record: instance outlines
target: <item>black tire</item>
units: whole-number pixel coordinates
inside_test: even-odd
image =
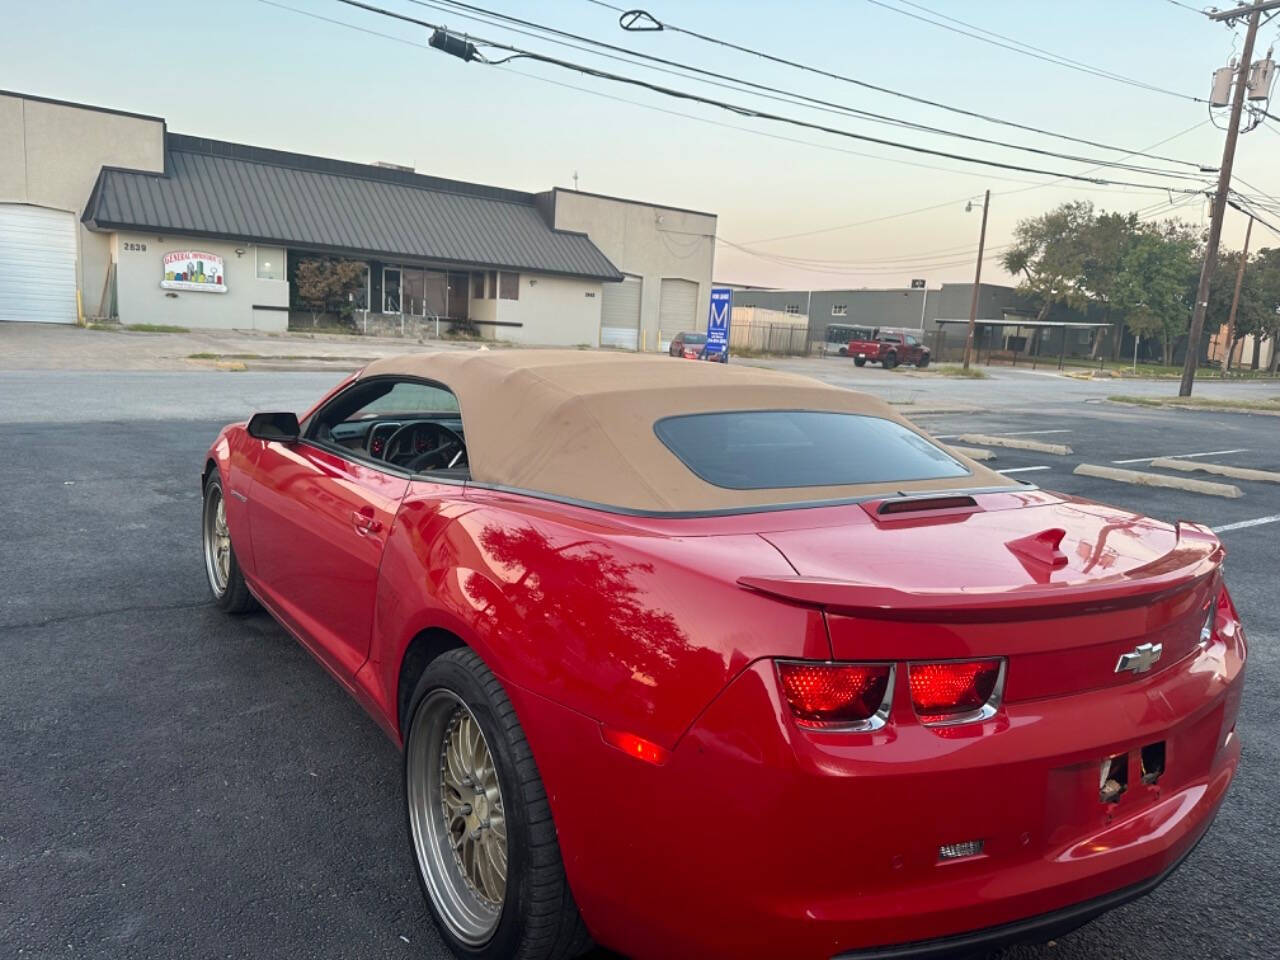
[[[419,681],[406,711],[403,779],[406,821],[416,876],[439,932],[456,956],[472,960],[570,960],[594,947],[568,885],[548,801],[533,755],[514,710],[499,681],[475,653],[464,647],[447,651],[432,662]],[[410,795],[410,756],[415,724],[427,722],[429,695],[444,690],[461,701],[480,727],[493,760],[501,793],[507,836],[508,861],[505,896],[500,917],[489,939],[480,945],[465,942],[456,935],[434,901],[416,845]]]
[[[245,614],[257,609],[257,602],[250,592],[241,570],[228,531],[227,538],[228,557],[225,583],[220,586],[217,579],[220,574],[216,573],[210,557],[209,538],[211,534],[212,513],[223,500],[224,495],[219,473],[216,468],[211,470],[204,486],[202,502],[202,555],[205,560],[206,577],[215,606],[230,614]]]
[[[854,359],[855,366],[860,367],[864,367],[867,362],[865,358],[858,357]]]
[[[929,354],[924,354],[919,359],[916,365],[921,369],[927,368],[929,366],[931,358]]]
[[[896,354],[890,353],[884,357],[882,363],[884,368],[888,370],[893,369],[898,365],[898,359]]]
[[[838,352],[840,356],[848,356],[848,351],[847,347],[843,346],[839,348]]]

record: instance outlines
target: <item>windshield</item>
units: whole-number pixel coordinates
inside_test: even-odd
[[[654,428],[659,439],[696,475],[715,486],[738,490],[885,483],[969,476],[969,470],[939,447],[894,421],[863,415],[830,412],[777,410],[719,412],[668,417],[658,421]]]
[[[701,345],[707,343],[707,338],[705,334],[699,333],[689,333],[682,336],[683,342],[687,345]]]

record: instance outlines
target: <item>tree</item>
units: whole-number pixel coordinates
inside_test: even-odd
[[[364,262],[334,258],[317,257],[300,260],[297,264],[294,279],[294,290],[297,301],[311,312],[313,327],[318,325],[319,320],[325,313],[336,312],[344,318],[350,315],[350,294],[365,287],[367,266]]]
[[[1267,319],[1263,303],[1263,293],[1257,257],[1251,257],[1245,265],[1231,343],[1222,345],[1234,359],[1236,347],[1248,336],[1265,336]],[[1241,254],[1237,251],[1229,251],[1221,258],[1218,269],[1223,279],[1221,284],[1215,282],[1211,286],[1210,304],[1206,316],[1206,328],[1211,329],[1221,329],[1229,320],[1236,276],[1239,269]]]
[[[1092,204],[1086,201],[1077,201],[1064,204],[1040,216],[1019,221],[1014,232],[1014,245],[1001,256],[1002,264],[1008,272],[1020,278],[1019,291],[1041,303],[1036,321],[1043,321],[1053,306],[1060,303],[1078,309],[1086,308],[1090,298],[1084,274],[1088,248],[1087,237],[1095,219]]]
[[[1101,307],[1103,323],[1123,319],[1112,314],[1121,267],[1128,249],[1133,241],[1138,223],[1136,214],[1104,213],[1096,217],[1086,230],[1082,239],[1081,286],[1093,301]],[[1117,327],[1112,344],[1112,357],[1117,359],[1122,338]],[[1102,342],[1102,330],[1094,339],[1092,355],[1096,358]]]
[[[1114,305],[1136,336],[1156,336],[1162,344],[1165,364],[1171,366],[1174,344],[1187,330],[1190,318],[1189,283],[1193,285],[1196,274],[1194,263],[1195,246],[1193,236],[1178,223],[1142,226],[1134,234],[1123,254],[1114,284]]]
[[[1280,366],[1280,248],[1261,248],[1250,268],[1256,274],[1261,314],[1259,325],[1262,335],[1258,343],[1264,338],[1270,340],[1272,351],[1270,371],[1275,374]],[[1261,355],[1259,350],[1254,357]]]

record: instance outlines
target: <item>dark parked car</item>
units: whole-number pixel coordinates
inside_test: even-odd
[[[692,359],[698,359],[705,347],[708,339],[704,333],[685,332],[676,335],[670,343],[669,352],[671,356]]]
[[[708,342],[706,333],[685,332],[676,335],[670,343],[669,352],[671,356],[688,359],[707,360],[718,362],[727,362],[728,354],[727,350],[708,353]]]

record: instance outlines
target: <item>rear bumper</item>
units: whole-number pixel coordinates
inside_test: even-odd
[[[1244,638],[1237,634],[1148,679],[1076,696],[1009,704],[991,722],[947,730],[924,728],[901,716],[873,734],[815,733],[796,728],[779,696],[771,662],[759,662],[745,669],[686,733],[662,767],[643,763],[603,744],[598,723],[517,690],[511,692],[548,790],[570,882],[586,923],[599,943],[635,958],[690,956],[744,960],[928,957],[1052,937],[1154,888],[1182,861],[1208,829],[1238,767],[1241,748],[1234,724],[1244,677]],[[1100,759],[1166,742],[1168,769],[1154,785],[1135,776],[1118,804],[1102,804],[1097,792]],[[940,864],[939,845],[983,839],[983,855]]]
[[[1161,884],[1181,865],[1194,849],[1194,845],[1156,876],[1097,898],[1045,914],[1006,924],[957,935],[842,953],[831,960],[964,960],[969,957],[986,957],[992,952],[1019,945],[1043,943],[1067,934],[1112,910],[1145,896]]]

